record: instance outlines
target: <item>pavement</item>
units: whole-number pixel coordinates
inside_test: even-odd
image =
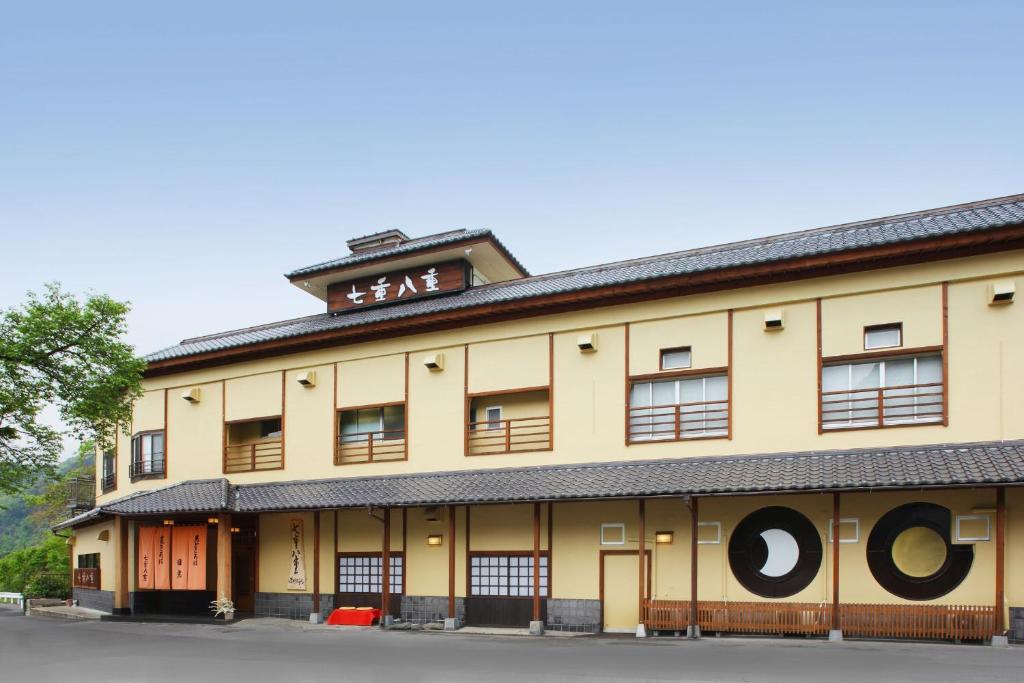
[[[802,683],[845,683],[859,681],[934,683],[978,681],[993,682],[1024,681],[1024,647],[850,641],[830,643],[821,640],[766,638],[706,638],[697,642],[676,639],[617,637],[541,638],[485,634],[399,631],[385,632],[370,628],[310,628],[297,621],[251,619],[228,625],[151,624],[61,620],[21,615],[18,609],[0,605],[0,681],[152,682],[234,681],[287,683],[311,681],[515,681],[654,681]]]

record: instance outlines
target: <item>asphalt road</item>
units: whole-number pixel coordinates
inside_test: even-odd
[[[0,681],[110,681],[191,683],[195,681],[295,683],[309,681],[578,681],[648,680],[657,681],[873,682],[1024,681],[1024,647],[1002,649],[967,645],[855,642],[833,644],[816,640],[711,638],[696,642],[663,639],[605,638],[540,638],[367,630],[305,630],[299,625],[246,622],[227,627],[95,622],[67,622],[45,617],[25,617],[13,609],[0,607]]]

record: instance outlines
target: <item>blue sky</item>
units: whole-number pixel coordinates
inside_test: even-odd
[[[19,302],[26,290],[56,279],[75,291],[98,290],[133,302],[130,339],[144,353],[189,336],[321,311],[322,304],[285,283],[282,272],[345,253],[345,238],[395,226],[414,236],[459,227],[493,229],[533,272],[543,272],[1024,191],[1024,67],[1019,30],[1024,23],[1024,2],[785,3],[589,2],[498,3],[180,2],[4,3],[0,16],[0,308]]]

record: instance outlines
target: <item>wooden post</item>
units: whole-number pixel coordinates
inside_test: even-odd
[[[533,503],[533,612],[532,620],[535,622],[540,621],[541,617],[540,572],[540,503]]]
[[[217,599],[224,598],[233,599],[232,580],[232,535],[231,530],[232,522],[230,514],[218,514],[217,535]]]
[[[638,596],[639,620],[638,625],[644,624],[645,581],[645,557],[646,553],[645,542],[645,500],[641,498],[638,502],[639,514],[638,569],[638,583],[639,589]]]
[[[1005,621],[1005,563],[1005,488],[1001,486],[996,489],[996,532],[995,601],[996,612],[995,631],[996,635],[1000,636],[1004,635],[1006,630]]]
[[[698,547],[698,509],[699,499],[692,496],[690,501],[691,521],[691,539],[690,558],[691,562],[690,611],[690,631],[689,636],[695,639],[698,635]]]
[[[840,606],[839,602],[840,590],[839,584],[840,578],[839,562],[840,542],[840,493],[835,491],[833,495],[832,545],[832,631],[841,631],[840,616]]]
[[[114,606],[114,613],[124,615],[130,614],[129,589],[129,556],[128,531],[129,523],[126,518],[118,516],[114,518],[114,534],[117,542]]]
[[[321,510],[316,510],[314,514],[314,548],[313,557],[314,561],[313,576],[312,612],[315,614],[320,614],[320,544],[321,522]]]
[[[456,508],[451,505],[446,506],[448,521],[448,619],[456,619],[455,584],[455,576],[456,554],[455,542],[456,528]]]
[[[390,526],[390,508],[385,506],[383,519],[384,525],[382,547],[382,566],[381,571],[382,583],[381,598],[382,602],[380,623],[383,627],[386,621],[386,617],[390,615]]]

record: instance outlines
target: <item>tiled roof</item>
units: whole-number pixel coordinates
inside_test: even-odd
[[[1008,197],[783,235],[525,278],[471,288],[461,293],[412,301],[399,305],[352,311],[337,315],[327,313],[188,340],[149,355],[146,360],[155,362],[305,335],[440,312],[657,279],[762,263],[775,262],[949,235],[989,230],[1024,222],[1024,194]],[[361,256],[355,255],[328,264],[349,264]],[[395,248],[399,250],[411,245],[414,240]],[[326,263],[311,268],[327,268]]]
[[[484,229],[467,230],[461,229],[410,239],[392,247],[376,248],[365,252],[361,252],[300,268],[290,272],[284,276],[290,279],[316,274],[322,271],[352,266],[386,257],[411,253],[424,249],[432,248],[476,238],[490,237],[503,248],[490,230]],[[384,231],[355,239],[363,240],[380,235],[387,234],[392,231]],[[526,269],[505,250],[508,255],[519,269],[526,273]]]
[[[229,485],[226,480],[189,481],[104,504],[101,511],[116,514],[146,514],[227,511],[245,513],[265,511],[381,506],[404,506],[695,495],[708,495],[1008,484],[1024,484],[1024,441],[1007,441],[810,452],[529,467],[239,485]]]

